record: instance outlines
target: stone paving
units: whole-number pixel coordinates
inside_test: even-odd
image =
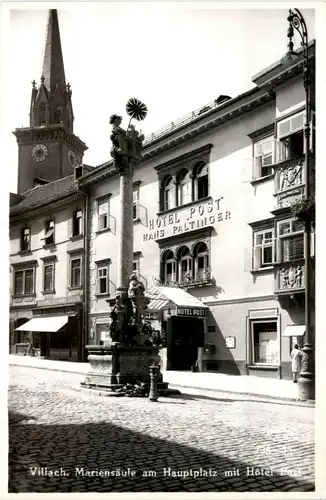
[[[11,367],[9,397],[9,492],[131,492],[298,491],[314,491],[314,409],[275,401],[264,401],[254,397],[224,394],[213,396],[211,392],[162,398],[156,403],[142,398],[104,397],[80,388],[83,375],[20,367]]]

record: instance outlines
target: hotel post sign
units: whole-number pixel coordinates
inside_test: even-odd
[[[211,199],[205,203],[195,205],[183,210],[180,206],[180,212],[176,211],[165,215],[160,216],[154,219],[150,219],[148,224],[149,232],[143,234],[143,241],[147,241],[152,240],[156,241],[164,238],[173,236],[190,231],[197,230],[208,226],[212,226],[231,218],[231,212],[227,210],[223,211],[221,207],[222,197],[215,199]]]
[[[206,315],[206,310],[205,308],[195,307],[177,307],[177,316],[190,317],[204,318]]]

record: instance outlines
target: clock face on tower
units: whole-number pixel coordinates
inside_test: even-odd
[[[46,145],[42,144],[38,144],[34,146],[33,146],[31,150],[31,156],[33,160],[37,162],[41,162],[45,160],[47,158],[48,154],[48,149]]]
[[[68,160],[70,167],[74,168],[76,166],[77,162],[76,156],[74,152],[70,150],[69,152],[68,150]]]

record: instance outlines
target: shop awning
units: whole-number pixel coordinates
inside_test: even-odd
[[[152,286],[144,294],[151,300],[149,304],[147,309],[150,311],[157,311],[165,309],[179,307],[196,309],[194,308],[203,309],[208,309],[208,306],[202,303],[201,301],[184,290],[180,288],[174,287],[170,287]]]
[[[69,316],[54,316],[52,317],[45,317],[33,318],[21,326],[15,329],[17,331],[46,332],[57,332],[61,328],[68,322]]]
[[[282,335],[282,336],[287,337],[293,337],[291,336],[298,337],[303,336],[305,333],[306,329],[305,325],[292,325],[286,327]]]

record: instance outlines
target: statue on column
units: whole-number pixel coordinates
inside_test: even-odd
[[[131,163],[135,164],[141,162],[141,155],[142,143],[144,139],[144,135],[139,133],[131,123],[131,119],[143,120],[147,114],[147,106],[137,99],[133,98],[127,102],[126,110],[130,118],[127,131],[121,127],[122,117],[116,114],[111,115],[109,123],[112,125],[112,131],[110,137],[112,145],[110,153],[120,173],[123,174],[126,167]]]

